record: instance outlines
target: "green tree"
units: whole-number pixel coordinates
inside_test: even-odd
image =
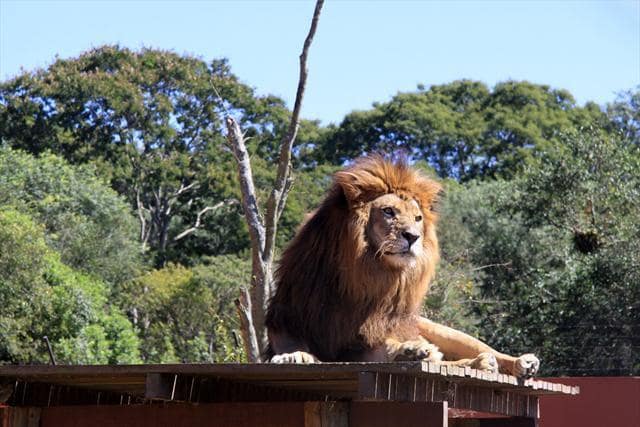
[[[46,327],[45,332],[51,341],[58,361],[71,364],[123,364],[140,363],[139,340],[131,323],[118,307],[109,304],[109,288],[102,282],[84,274],[73,270],[60,262],[56,256],[50,256],[48,268],[44,276],[51,290],[51,309],[44,318],[38,320]]]
[[[294,236],[299,226],[304,220],[306,216],[319,206],[326,193],[329,188],[332,181],[332,174],[339,169],[335,166],[327,165],[317,165],[312,169],[295,171],[293,174],[294,185],[287,199],[287,203],[282,215],[279,226],[279,232],[276,242],[279,248],[283,248]]]
[[[578,107],[570,93],[543,85],[510,81],[499,83],[491,91],[481,82],[462,80],[448,84],[431,86],[428,90],[397,94],[390,102],[374,104],[371,110],[354,112],[346,116],[340,125],[331,129],[316,143],[315,156],[338,164],[367,152],[382,151],[387,153],[401,151],[408,153],[412,158],[426,160],[436,171],[440,177],[452,177],[463,181],[478,177],[513,177],[536,151],[544,151],[555,139],[557,132],[596,122],[606,122],[606,117],[595,104],[589,104],[584,107]]]
[[[525,224],[530,227],[548,227],[566,243],[565,268],[559,282],[569,282],[554,296],[566,304],[563,311],[552,320],[556,330],[556,344],[548,350],[561,349],[565,357],[558,360],[559,369],[582,369],[586,372],[632,374],[640,369],[640,340],[636,334],[640,319],[639,313],[640,289],[640,225],[640,153],[638,146],[625,144],[616,138],[607,138],[592,130],[564,135],[563,145],[542,155],[523,179],[518,207],[526,216]]]
[[[0,147],[0,206],[11,206],[33,217],[36,222],[44,225],[47,244],[60,254],[63,263],[73,268],[98,277],[113,285],[130,279],[137,275],[142,262],[135,234],[135,222],[128,204],[95,175],[94,169],[88,166],[72,166],[59,157],[46,152],[37,158],[18,150]]]
[[[430,319],[478,337],[481,332],[478,327],[479,321],[473,310],[479,298],[478,285],[482,278],[482,268],[478,268],[473,262],[474,235],[467,225],[467,211],[472,208],[469,204],[469,190],[464,186],[452,180],[447,180],[443,182],[445,190],[444,194],[437,207],[440,218],[438,225],[438,236],[440,247],[441,257],[435,278],[428,292],[424,307],[425,315]]]
[[[50,290],[44,280],[44,273],[47,269],[46,260],[49,250],[45,243],[43,230],[27,216],[16,211],[0,208],[0,305],[1,309],[0,322],[0,361],[11,362],[34,360],[38,354],[38,343],[36,337],[44,335],[43,325],[36,321],[49,309],[48,305]]]
[[[249,263],[247,259],[232,255],[222,255],[205,259],[202,264],[192,268],[170,264],[161,269],[152,271],[132,282],[121,296],[124,300],[122,304],[133,314],[134,323],[140,331],[142,341],[142,357],[147,362],[214,362],[243,360],[244,356],[241,348],[236,341],[235,331],[239,326],[234,301],[238,295],[239,287],[248,281],[249,273]]]
[[[614,125],[615,129],[620,132],[624,140],[640,145],[640,85],[634,90],[630,90],[622,92],[613,103],[608,104],[606,110],[608,116]]]
[[[640,342],[637,335],[640,294],[639,246],[640,188],[640,156],[636,148],[595,131],[586,130],[560,136],[562,143],[532,159],[523,176],[512,182],[500,181],[471,185],[456,196],[456,221],[464,226],[461,230],[462,238],[456,246],[468,249],[469,262],[482,273],[476,280],[481,297],[473,303],[482,335],[491,345],[512,353],[533,351],[541,355],[543,373],[555,375],[564,374],[637,374],[640,367]]]
[[[46,335],[51,341],[58,360],[64,363],[121,363],[138,361],[138,342],[131,324],[116,308],[108,306],[109,289],[104,283],[72,269],[61,262],[59,255],[46,245],[44,227],[38,225],[27,215],[8,208],[0,208],[0,305],[2,312],[0,319],[0,362],[21,363],[44,362],[49,359],[41,340]]]
[[[139,222],[139,240],[143,248],[151,251],[158,266],[189,249],[212,254],[227,250],[236,251],[240,245],[247,245],[247,240],[229,245],[228,240],[215,235],[221,232],[214,227],[205,227],[208,217],[218,209],[227,209],[227,231],[239,227],[240,221],[237,209],[228,211],[235,196],[235,176],[231,156],[223,146],[222,118],[227,112],[236,116],[250,138],[255,152],[268,159],[272,157],[272,143],[282,131],[289,114],[282,100],[271,96],[257,97],[252,89],[238,81],[224,59],[207,63],[199,59],[164,51],[146,49],[136,52],[116,46],[103,46],[68,60],[58,59],[47,69],[24,73],[0,85],[0,133],[4,142],[35,154],[50,150],[74,163],[95,162],[98,170],[133,207]],[[222,242],[221,246],[183,244],[192,239],[207,239],[213,233],[212,241]]]

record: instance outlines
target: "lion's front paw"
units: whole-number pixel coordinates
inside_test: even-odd
[[[528,378],[534,376],[538,372],[540,364],[539,359],[533,354],[523,354],[517,358],[514,364],[514,370],[513,375],[520,377],[524,377]]]
[[[469,364],[470,367],[476,369],[484,370],[492,372],[498,372],[498,363],[496,358],[493,354],[489,353],[480,353],[476,358],[471,360]]]
[[[416,340],[412,341],[408,341],[401,343],[395,353],[393,361],[418,361],[422,360],[427,361],[434,361],[436,362],[442,360],[443,356],[441,352],[439,352],[438,347],[425,340]]]
[[[318,363],[321,361],[311,354],[303,351],[294,351],[296,352],[278,354],[273,356],[270,361],[271,363],[286,364],[303,364]]]

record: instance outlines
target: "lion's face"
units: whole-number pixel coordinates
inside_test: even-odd
[[[375,199],[370,203],[369,220],[367,225],[366,236],[369,243],[376,253],[376,257],[382,260],[389,265],[400,268],[412,267],[424,253],[423,241],[424,237],[424,221],[423,214],[417,202],[413,199],[404,197],[394,194],[386,194]]]

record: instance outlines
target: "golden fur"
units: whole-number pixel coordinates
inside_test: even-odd
[[[306,222],[283,254],[276,275],[276,291],[270,303],[266,320],[270,342],[266,357],[272,361],[289,362],[332,361],[380,361],[418,359],[440,360],[442,356],[437,347],[424,340],[431,337],[448,347],[449,342],[440,339],[443,331],[418,315],[439,258],[436,230],[437,215],[434,208],[442,188],[437,182],[426,177],[403,161],[391,162],[379,156],[369,156],[358,160],[350,167],[335,174],[333,185],[321,205]],[[456,357],[475,357],[460,363],[489,369],[494,358],[470,354],[464,348],[485,348],[471,345],[480,342],[459,332],[454,338],[463,340],[460,346],[454,345]]]

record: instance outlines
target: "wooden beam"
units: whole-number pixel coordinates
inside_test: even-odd
[[[369,401],[440,402],[447,401],[450,407],[485,412],[503,414],[509,416],[517,416],[535,418],[539,418],[538,399],[536,395],[520,394],[513,390],[509,391],[497,390],[486,387],[465,384],[464,381],[453,381],[445,377],[422,378],[413,376],[368,372],[363,372],[359,374],[358,395],[358,400]]]
[[[153,373],[146,375],[145,394],[146,399],[166,400],[170,401],[175,400],[175,389],[177,384],[178,374]],[[179,400],[184,400],[181,395]]]
[[[296,379],[307,380],[341,378],[357,378],[359,372],[376,372],[401,375],[411,375],[421,378],[436,377],[504,390],[515,389],[522,393],[529,393],[537,395],[552,394],[573,394],[578,392],[578,387],[559,387],[554,384],[538,380],[520,380],[512,376],[501,374],[491,374],[473,369],[447,366],[424,362],[404,362],[402,363],[329,363],[302,365],[298,364],[177,364],[155,365],[116,365],[72,366],[59,365],[19,366],[8,365],[0,366],[0,378],[31,380],[30,381],[63,383],[70,386],[79,381],[85,384],[117,384],[121,382],[144,389],[146,374],[151,373],[177,374],[223,378],[238,380],[269,380]]]
[[[158,400],[165,401],[203,403],[228,402],[336,401],[343,400],[418,402],[448,402],[448,407],[532,418],[538,418],[538,395],[576,393],[577,387],[563,388],[556,384],[528,380],[519,385],[511,383],[513,378],[500,374],[485,375],[478,371],[418,362],[387,364],[347,363],[303,365],[252,364],[97,366],[0,366],[0,380],[4,384],[18,384],[8,389],[11,393],[8,404],[12,406],[38,406],[42,407],[84,404],[98,405],[139,403]]]
[[[304,427],[349,427],[349,402],[330,402],[306,402],[304,405],[304,415],[305,420]]]
[[[95,390],[88,388],[36,382],[17,381],[13,392],[8,399],[7,404],[13,407],[47,407],[61,405],[125,405],[139,403],[143,402],[142,396],[137,395],[108,391]]]
[[[479,427],[538,427],[538,419],[533,418],[519,417],[510,417],[512,418],[490,419],[483,419],[479,420]]]
[[[276,403],[221,403],[193,405],[189,404],[153,404],[122,406],[101,406],[51,407],[42,410],[40,427],[78,427],[85,426],[118,427],[207,427],[214,425],[218,427],[300,427],[305,425],[305,404],[301,402],[280,402]]]
[[[5,427],[40,427],[41,408],[29,407],[12,407],[0,406],[0,426]]]
[[[232,381],[221,378],[215,378],[175,374],[159,374],[149,373],[147,377],[144,398],[148,400],[200,403],[231,402],[271,402],[286,401],[297,402],[325,400],[325,396],[303,390],[293,388],[268,386],[257,383],[251,383],[240,381]]]
[[[350,408],[349,423],[350,427],[384,427],[391,426],[414,427],[422,427],[426,426],[433,427],[448,427],[447,408],[447,402],[362,402],[352,402]]]

